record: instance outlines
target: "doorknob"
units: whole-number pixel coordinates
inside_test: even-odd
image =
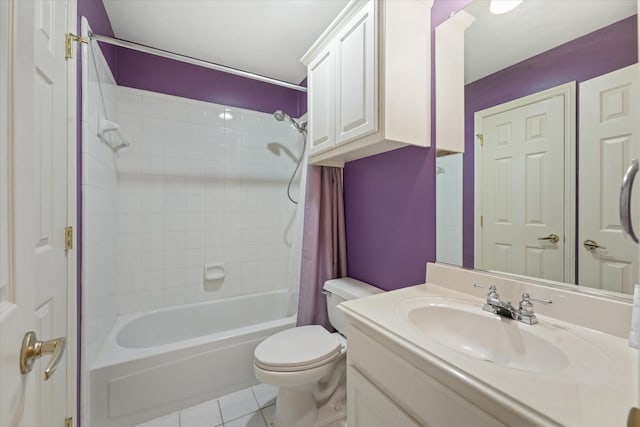
[[[624,233],[630,237],[635,243],[640,243],[633,229],[633,226],[631,218],[631,199],[633,182],[640,167],[640,165],[637,159],[633,159],[630,166],[628,168],[623,177],[619,201],[619,214],[621,223]]]
[[[547,241],[551,243],[557,243],[559,240],[559,236],[555,234],[551,234],[548,236],[539,238],[536,240],[543,241]]]
[[[34,331],[30,331],[25,335],[23,339],[20,357],[20,368],[22,374],[27,374],[32,370],[35,360],[45,354],[53,354],[50,361],[44,372],[44,379],[47,380],[53,375],[57,366],[61,360],[66,346],[66,339],[62,337],[46,341],[38,341]]]
[[[608,248],[605,246],[599,245],[598,243],[593,240],[587,240],[583,241],[583,245],[588,251],[593,251],[597,249],[601,249],[605,250]]]
[[[636,407],[634,407],[630,409],[627,420],[627,427],[640,427],[640,409]]]

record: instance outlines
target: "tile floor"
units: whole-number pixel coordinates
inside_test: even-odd
[[[230,394],[214,400],[138,425],[137,427],[268,427],[273,425],[273,418],[277,393],[277,387],[262,384]]]

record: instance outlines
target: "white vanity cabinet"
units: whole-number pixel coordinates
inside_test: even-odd
[[[392,1],[370,0],[352,0],[304,56],[301,61],[308,67],[309,154],[310,163],[341,167],[346,162],[410,145],[426,147],[430,145],[430,81],[431,77],[430,22],[431,0],[402,0]]]
[[[420,426],[459,426],[492,427],[511,425],[527,426],[532,424],[499,410],[500,420],[444,385],[413,364],[400,349],[362,324],[350,321],[348,331],[348,347],[347,388],[348,416],[347,425],[357,427]],[[364,414],[366,410],[374,412],[370,414]],[[489,409],[495,405],[486,404]],[[388,412],[387,416],[381,413]]]

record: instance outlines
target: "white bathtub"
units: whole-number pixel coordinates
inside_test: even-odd
[[[228,299],[123,316],[118,318],[89,374],[89,427],[127,427],[257,384],[253,370],[253,355],[255,347],[263,340],[276,332],[295,326],[295,316],[287,316],[290,304],[289,293],[285,290]]]

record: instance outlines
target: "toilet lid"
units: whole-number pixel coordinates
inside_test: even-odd
[[[332,360],[340,354],[342,346],[339,340],[322,327],[317,325],[297,327],[280,332],[268,338],[258,345],[255,351],[255,361],[258,366],[268,370],[281,371],[295,371],[319,366]]]

